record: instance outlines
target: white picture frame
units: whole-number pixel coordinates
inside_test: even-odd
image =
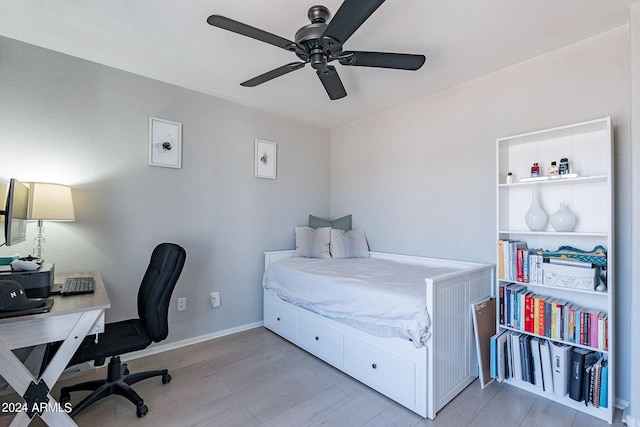
[[[149,166],[156,166],[174,168],[182,168],[182,123],[151,117],[149,119]]]
[[[255,177],[259,178],[276,179],[277,161],[277,143],[259,139],[255,139]]]

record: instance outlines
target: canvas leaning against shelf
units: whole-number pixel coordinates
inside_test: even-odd
[[[495,378],[612,423],[614,407],[615,351],[614,332],[615,260],[613,200],[612,130],[610,117],[520,135],[498,139],[496,184],[497,198],[497,248],[498,272],[495,289],[498,300],[496,319],[495,349],[492,353]],[[576,224],[570,231],[556,231],[548,223],[534,232],[526,225],[525,217],[533,202],[535,192],[535,209],[540,207],[548,214],[557,210],[559,205],[566,204],[576,216]],[[547,176],[528,178],[533,162],[543,166],[567,157],[573,166],[573,174],[559,178]]]

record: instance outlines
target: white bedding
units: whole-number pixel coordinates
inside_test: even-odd
[[[298,306],[345,323],[375,335],[386,337],[400,337],[412,340],[416,347],[423,345],[429,336],[430,319],[426,307],[426,293],[425,278],[432,277],[457,270],[453,268],[408,264],[375,258],[328,259],[324,258],[288,258],[270,264],[263,276],[263,287],[283,299]]]

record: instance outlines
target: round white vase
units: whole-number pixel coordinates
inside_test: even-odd
[[[568,209],[565,203],[561,202],[559,208],[550,218],[550,222],[555,231],[561,232],[565,232],[572,231],[574,226],[576,222],[576,218],[574,214]]]
[[[537,189],[534,185],[531,205],[525,216],[525,221],[528,227],[532,231],[540,231],[544,229],[547,223],[548,216],[542,207],[540,203]]]

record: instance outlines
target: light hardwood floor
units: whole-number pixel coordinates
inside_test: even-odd
[[[604,422],[508,385],[493,383],[482,391],[477,380],[439,412],[434,421],[422,418],[263,328],[257,328],[247,331],[128,362],[130,372],[167,367],[174,379],[164,386],[159,378],[148,379],[134,386],[149,408],[149,414],[138,420],[133,404],[118,396],[107,397],[74,418],[80,426],[248,426],[276,427],[327,426],[369,427],[390,426],[484,427],[489,426],[509,427],[514,426],[574,427],[609,426]],[[94,373],[64,381],[54,388],[53,395],[57,397],[61,386],[107,375],[103,368]],[[621,411],[617,410],[613,426],[621,426]],[[4,417],[0,419],[0,426],[7,425],[11,418]],[[82,393],[71,396],[74,403],[80,400]],[[31,425],[44,425],[40,420],[34,420]],[[2,400],[12,399],[6,395]]]

